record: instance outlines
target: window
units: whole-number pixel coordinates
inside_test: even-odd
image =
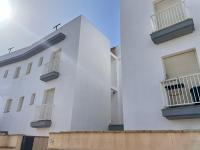
[[[40,57],[38,64],[38,66],[41,66],[43,62],[43,57]]]
[[[4,73],[4,74],[3,78],[7,78],[8,74],[8,70],[7,69]]]
[[[24,100],[24,97],[20,97],[19,100],[17,108],[17,112],[20,112],[22,109],[23,104]]]
[[[10,112],[12,101],[12,99],[8,99],[6,102],[5,109],[4,108],[4,113],[6,113]]]
[[[17,67],[15,70],[14,78],[18,78],[20,73],[21,67]]]
[[[31,96],[30,105],[33,105],[35,101],[35,98],[36,94],[34,92]]]
[[[32,63],[29,63],[27,67],[27,69],[26,74],[30,74],[32,66]]]

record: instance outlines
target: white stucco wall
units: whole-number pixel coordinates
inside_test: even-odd
[[[1,107],[0,111],[2,117],[0,125],[0,131],[9,131],[10,134],[17,134],[34,135],[41,136],[48,135],[48,131],[61,131],[70,130],[72,106],[73,100],[73,86],[75,82],[75,78],[77,62],[80,28],[81,18],[79,17],[74,20],[61,28],[57,31],[48,36],[47,38],[59,32],[63,33],[67,36],[65,40],[34,56],[27,60],[13,64],[5,66],[0,68],[0,72],[1,76],[0,80],[1,90],[0,88]],[[30,123],[34,120],[35,107],[41,105],[43,98],[45,90],[50,89],[55,87],[54,104],[52,119],[52,127],[45,129],[35,129],[30,127]],[[48,62],[50,59],[52,52],[57,50],[61,48],[62,50],[61,52],[60,67],[59,71],[60,75],[58,79],[45,83],[40,80],[40,76],[42,73],[44,68],[44,64]],[[11,112],[7,113],[3,113],[5,105],[7,99],[13,99],[13,103],[12,105]],[[25,96],[23,107],[21,112],[16,112],[19,97]],[[18,79],[13,79],[14,71],[17,66],[22,66],[21,70],[20,75]],[[29,62],[33,63],[32,69],[30,74],[26,76],[26,67]],[[31,96],[32,93],[36,93],[35,104],[32,106],[29,105]],[[40,67],[38,67],[38,61],[41,56],[44,57],[43,65]],[[8,68],[9,72],[7,79],[3,79],[3,73]]]
[[[110,57],[109,52],[110,44],[107,38],[100,33],[92,26],[88,23],[84,17],[80,16],[62,27],[60,29],[46,37],[46,39],[57,33],[61,32],[66,35],[66,39],[50,48],[24,61],[2,67],[0,67],[0,122],[0,131],[7,131],[11,134],[22,134],[34,136],[46,136],[50,132],[57,132],[75,130],[87,130],[98,129],[104,130],[107,125],[110,118],[108,117],[110,97],[108,96],[110,85]],[[52,127],[45,129],[35,129],[30,127],[30,123],[34,120],[35,107],[42,104],[43,97],[45,90],[50,89],[55,87],[54,104],[52,118]],[[47,83],[40,81],[40,76],[43,70],[44,64],[49,62],[52,52],[61,48],[61,52],[60,67],[59,71],[60,75],[58,79],[47,82]],[[13,99],[13,102],[11,112],[7,113],[3,113],[5,105],[7,99]],[[25,96],[23,107],[21,112],[16,112],[18,101],[21,96]],[[13,79],[15,68],[20,65],[21,67],[20,77],[17,79]],[[26,76],[26,67],[29,62],[33,62],[31,73]],[[29,105],[31,96],[32,93],[36,93],[35,104],[32,106]],[[45,58],[42,66],[38,68],[38,62],[41,55]],[[9,72],[7,79],[3,79],[3,74],[7,68]],[[76,123],[86,123],[82,126],[76,125]],[[74,113],[80,108],[80,112]],[[104,110],[104,112],[100,114],[100,110]],[[81,70],[83,66],[86,70]],[[85,101],[84,105],[79,105]],[[30,47],[37,45],[37,43]]]
[[[110,41],[90,23],[83,16],[81,24],[80,41],[79,50],[77,71],[74,97],[74,101],[72,119],[72,124],[71,129],[76,131],[93,130],[107,130],[110,122],[110,94],[111,78],[110,73],[111,73],[110,69],[111,65],[110,56]]]
[[[154,13],[152,0],[121,0],[121,37],[122,59],[122,66],[123,102],[124,118],[125,130],[160,130],[179,129],[177,130],[186,129],[199,129],[200,119],[178,120],[170,121],[163,117],[162,118],[161,109],[163,108],[162,97],[160,86],[160,81],[165,79],[163,64],[162,63],[161,57],[178,52],[193,48],[196,48],[199,59],[200,57],[200,19],[199,12],[200,2],[196,0],[186,0],[186,6],[187,6],[191,16],[194,20],[195,26],[195,32],[191,34],[157,45],[153,43],[150,37],[150,33],[152,32],[150,17]]]

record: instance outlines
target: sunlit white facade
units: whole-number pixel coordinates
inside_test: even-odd
[[[111,97],[112,93],[111,82],[111,56],[119,61],[116,55],[110,53],[110,41],[99,31],[84,17],[80,16],[65,25],[38,42],[28,47],[0,57],[0,102],[1,100],[0,110],[1,114],[0,119],[0,131],[6,131],[10,134],[21,134],[35,136],[47,136],[49,132],[76,131],[89,131],[108,130],[108,126],[112,124],[111,113]],[[122,110],[119,108],[112,110],[121,113],[114,117],[114,124],[122,124],[122,119],[117,119],[118,116],[122,117]],[[116,88],[118,94],[120,87],[118,84]],[[119,83],[120,75],[117,78],[115,82]]]
[[[199,129],[200,118],[199,98],[200,90],[199,86],[200,84],[199,75],[200,45],[199,41],[200,37],[199,24],[200,24],[199,11],[200,2],[196,0],[139,0],[121,0],[121,40],[122,62],[122,79],[124,120],[125,130],[170,130]]]

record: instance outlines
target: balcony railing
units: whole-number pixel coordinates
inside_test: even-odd
[[[59,77],[59,63],[60,63],[59,59],[53,59],[55,60],[51,61],[48,63],[44,65],[44,69],[40,77],[40,80],[46,82],[56,79]]]
[[[53,72],[58,72],[59,68],[59,60],[57,59],[54,60],[49,62],[44,65],[44,67],[43,74],[47,74]]]
[[[200,73],[196,74],[194,74],[186,76],[184,76],[168,80],[163,81],[161,82],[164,98],[164,103],[165,107],[181,106],[185,105],[189,105],[200,104]]]
[[[44,104],[40,106],[37,106],[36,108],[34,121],[40,121],[51,120],[52,114],[53,105],[48,104]]]
[[[175,5],[160,12],[156,13],[156,14],[151,16],[152,24],[153,28],[153,32],[158,31],[160,30],[168,27],[183,21],[189,18],[189,14],[186,7],[184,2],[182,2],[175,4]]]

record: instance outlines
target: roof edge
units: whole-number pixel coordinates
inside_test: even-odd
[[[65,39],[66,37],[66,35],[62,33],[59,33],[57,34],[52,37],[51,37],[48,39],[36,45],[25,52],[16,56],[11,57],[4,60],[1,60],[0,63],[0,67],[4,66],[18,62],[25,60],[45,50],[54,45],[59,43]]]

